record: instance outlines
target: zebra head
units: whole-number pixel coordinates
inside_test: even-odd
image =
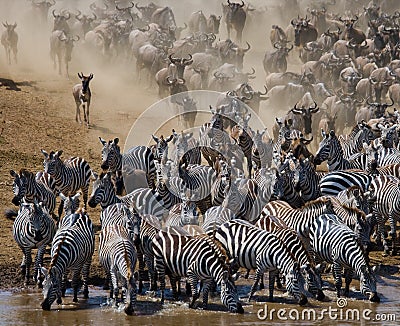
[[[26,191],[26,186],[24,182],[23,178],[19,177],[21,176],[13,170],[12,171],[11,169],[10,174],[14,179],[13,186],[13,192],[14,196],[12,200],[12,202],[15,206],[19,206],[21,202],[21,201],[25,195]]]
[[[102,155],[102,161],[101,168],[104,170],[108,170],[115,171],[121,169],[121,163],[122,155],[120,151],[120,148],[118,144],[119,142],[119,138],[116,138],[113,140],[106,141],[100,137],[99,138],[103,146],[102,151],[101,157]]]
[[[61,284],[61,276],[58,270],[52,266],[48,272],[43,266],[40,271],[44,276],[43,289],[42,293],[44,298],[41,304],[42,309],[49,311],[52,303],[53,303],[57,297],[57,305],[62,303],[61,295],[62,297]]]
[[[62,150],[55,152],[51,151],[49,155],[44,149],[41,150],[45,158],[43,162],[44,167],[44,171],[50,175],[53,176],[58,172],[60,167],[63,163],[60,158],[63,152]]]
[[[102,207],[107,207],[110,203],[110,199],[116,196],[115,193],[115,189],[111,179],[111,172],[106,173],[102,173],[100,176],[93,172],[94,181],[93,184],[91,197],[89,199],[88,203],[90,207],[94,208],[100,203]]]
[[[360,269],[360,291],[363,295],[367,296],[369,293],[369,300],[373,302],[380,302],[380,299],[377,293],[376,288],[376,279],[370,269],[368,265],[362,265]]]
[[[292,268],[285,276],[286,282],[286,286],[288,293],[294,297],[298,302],[300,305],[304,305],[308,302],[307,298],[304,294],[304,286],[305,282],[303,277],[300,271],[299,267],[297,263],[294,263]]]
[[[72,196],[65,196],[64,194],[60,193],[59,195],[63,203],[63,209],[65,213],[65,215],[69,215],[74,213],[78,210],[80,203],[79,196],[80,198],[81,193],[79,192]]]
[[[168,143],[174,138],[174,134],[171,135],[165,139],[163,135],[162,134],[159,138],[154,135],[152,135],[153,140],[156,142],[154,156],[159,162],[166,163],[168,156]]]
[[[336,138],[335,134],[332,130],[328,135],[324,130],[321,129],[321,133],[323,138],[319,145],[318,151],[317,152],[314,158],[314,163],[315,165],[319,165],[323,162],[327,160],[329,160],[333,153],[336,149],[334,145],[333,139]]]
[[[36,202],[34,203],[22,203],[20,210],[20,213],[23,214],[26,209],[26,213],[25,213],[29,223],[29,227],[33,235],[33,238],[36,243],[36,245],[40,243],[43,239],[44,232],[43,227],[44,218],[46,213],[48,214],[42,203],[37,204]]]
[[[235,284],[234,284],[233,280],[231,280],[229,276],[228,271],[224,271],[223,274],[220,284],[221,292],[221,302],[227,307],[230,312],[243,314],[244,310],[239,300]]]
[[[199,220],[199,215],[197,211],[197,207],[195,202],[194,202],[188,198],[183,193],[182,197],[181,212],[181,222],[184,226],[189,224],[194,225],[198,225],[199,223],[198,218]]]

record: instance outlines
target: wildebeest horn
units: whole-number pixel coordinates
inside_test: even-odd
[[[241,4],[240,7],[243,7],[245,4],[243,0],[241,0]]]
[[[339,29],[341,28],[339,26],[337,31],[338,35],[339,35],[343,32]]]
[[[171,77],[170,79],[171,76],[167,76],[166,80],[169,85],[171,85],[177,81],[177,79],[175,78],[171,80]]]
[[[79,10],[77,10],[78,14],[75,14],[75,18],[80,21],[81,21],[81,18],[78,17],[81,15],[81,11]]]
[[[273,45],[274,48],[278,49],[282,48],[281,47],[279,40],[277,43],[276,41]],[[278,46],[279,44],[279,48]]]
[[[192,57],[192,56],[193,55],[189,54],[188,53],[189,57],[188,59],[184,58],[183,57],[183,62],[184,62],[188,65],[192,63],[193,62]],[[192,61],[189,63],[187,62]]]
[[[54,18],[55,18],[60,15],[56,14],[58,15],[55,14],[55,9],[53,9],[52,13]]]
[[[179,60],[178,58],[173,58],[173,54],[175,53],[171,53],[168,57],[170,61],[170,62],[175,64],[176,61],[180,61]]]
[[[69,20],[70,18],[70,13],[68,12],[67,11],[68,17],[66,16],[64,16],[66,20]]]
[[[369,82],[373,85],[379,84],[378,83],[378,81],[374,81],[371,77],[370,75],[369,80]]]
[[[252,66],[251,70],[253,71],[250,73],[246,73],[247,76],[254,75],[255,74],[255,70]]]
[[[267,87],[264,85],[265,93],[258,92],[260,96],[261,95],[266,95],[268,91]]]
[[[83,78],[83,74],[78,72],[78,76],[81,80]]]
[[[247,47],[248,48],[243,51],[245,52],[249,51],[251,47],[249,43],[247,42],[246,41]]]
[[[293,49],[293,46],[294,48],[293,43],[290,48],[286,48],[288,53],[289,52]]]
[[[390,99],[392,103],[390,104],[385,104],[386,107],[389,107],[394,105],[394,101],[392,97],[390,97]]]
[[[93,12],[92,15],[93,15],[93,19],[91,20],[96,20],[97,18],[96,14]]]
[[[76,42],[80,40],[80,37],[77,35],[76,35],[71,39]]]
[[[305,145],[307,145],[313,141],[313,136],[310,137],[312,138],[307,139],[303,136],[301,136],[300,139]]]

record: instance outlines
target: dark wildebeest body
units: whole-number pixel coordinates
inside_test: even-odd
[[[233,28],[236,32],[236,38],[239,43],[241,43],[243,29],[245,25],[246,19],[246,13],[243,8],[244,4],[243,0],[241,2],[241,4],[236,3],[232,3],[228,0],[227,1],[228,5],[226,6],[223,5],[223,11],[225,15],[225,20],[227,28],[228,38],[230,40],[230,33]]]

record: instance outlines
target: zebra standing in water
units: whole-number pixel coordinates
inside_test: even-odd
[[[120,285],[124,290],[121,296],[125,304],[124,312],[128,315],[132,315],[134,306],[136,303],[136,281],[134,275],[134,271],[137,259],[137,255],[134,243],[130,236],[130,233],[124,226],[113,224],[105,227],[101,230],[99,238],[99,259],[100,263],[106,271],[106,273],[111,275],[112,287],[110,290],[110,298],[115,298],[115,305],[117,305],[118,294]]]
[[[43,263],[43,258],[47,244],[50,244],[56,231],[56,227],[54,221],[51,219],[47,210],[41,203],[27,203],[23,202],[20,207],[18,212],[11,210],[7,210],[4,217],[11,218],[16,216],[13,226],[13,235],[16,242],[24,254],[21,265],[21,274],[25,277],[24,284],[28,286],[30,279],[30,269],[32,262],[31,251],[36,248],[38,249],[35,261],[34,278],[35,283],[41,286],[40,280],[38,278],[38,272],[40,267]]]
[[[150,148],[146,146],[135,146],[129,149],[126,153],[122,154],[119,145],[119,138],[116,138],[107,142],[99,136],[100,141],[103,145],[102,152],[102,162],[101,167],[103,170],[110,171],[118,176],[125,173],[125,171],[138,169],[146,172],[146,176],[149,187],[154,189],[156,177],[156,168],[154,162],[154,156]]]
[[[56,206],[56,198],[54,186],[51,188],[53,184],[49,184],[48,182],[55,181],[47,173],[43,173],[39,178],[40,182],[33,173],[24,169],[21,169],[19,174],[12,170],[10,172],[11,176],[14,177],[13,188],[14,197],[12,203],[17,206],[20,205],[22,199],[24,198],[25,201],[31,203],[35,201],[40,202],[47,208],[48,212],[52,215]]]
[[[87,161],[79,157],[71,157],[63,162],[60,158],[63,152],[62,150],[48,154],[45,150],[41,149],[42,152],[45,158],[44,161],[44,170],[54,178],[56,184],[57,190],[67,196],[75,193],[81,189],[83,196],[84,207],[86,210],[88,198],[88,190],[92,171]],[[61,201],[58,212],[58,216],[61,217],[63,205]]]
[[[215,233],[215,237],[222,245],[231,257],[235,257],[238,261],[239,266],[251,270],[256,270],[255,278],[248,299],[250,301],[261,278],[266,270],[269,270],[269,300],[273,300],[274,279],[279,269],[285,274],[287,291],[293,296],[301,306],[307,303],[307,297],[303,294],[304,290],[304,280],[302,276],[297,262],[281,240],[276,236],[269,232],[260,229],[245,221],[236,219],[222,224]]]
[[[362,249],[357,241],[356,236],[353,231],[339,221],[336,215],[324,214],[315,219],[310,228],[310,241],[314,258],[318,263],[325,261],[333,265],[333,274],[335,281],[335,285],[338,297],[341,297],[342,275],[342,269],[345,268],[345,296],[349,295],[349,287],[354,271],[360,278],[360,292],[365,295],[369,294],[369,300],[373,302],[379,302],[380,300],[376,290],[376,281],[367,263]]]
[[[43,291],[44,299],[41,304],[42,310],[50,310],[51,304],[57,299],[58,304],[62,303],[61,297],[65,295],[65,276],[68,271],[72,271],[73,302],[78,302],[77,298],[81,273],[83,280],[83,292],[84,298],[88,298],[88,280],[91,262],[94,251],[94,244],[95,238],[93,224],[89,217],[82,209],[71,215],[67,219],[63,219],[63,223],[57,231],[54,237],[51,250],[51,262],[48,271],[44,268],[41,269],[45,277]]]
[[[227,307],[230,312],[239,313],[243,313],[244,311],[238,299],[235,286],[230,276],[229,263],[224,251],[213,239],[206,235],[195,236],[195,237],[173,234],[163,231],[159,231],[156,237],[153,241],[153,249],[157,273],[159,278],[161,291],[161,302],[164,303],[165,278],[166,272],[170,277],[171,283],[174,295],[176,295],[176,282],[179,277],[188,277],[189,281],[191,285],[192,297],[189,307],[194,308],[195,301],[199,298],[199,294],[197,289],[198,281],[203,281],[203,309],[207,309],[208,299],[208,293],[214,279],[221,287],[221,301]]]
[[[396,255],[396,241],[397,237],[396,230],[397,223],[400,219],[400,196],[399,179],[390,176],[384,175],[383,176],[379,176],[373,180],[369,188],[370,194],[370,201],[373,202],[372,212],[376,219],[378,225],[377,228],[377,235],[376,242],[379,243],[383,240],[384,251],[384,255],[387,255],[389,251],[388,245],[384,235],[385,231],[385,223],[389,218],[390,228],[390,233],[392,240],[392,255]]]

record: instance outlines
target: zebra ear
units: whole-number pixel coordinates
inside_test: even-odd
[[[153,141],[154,140],[157,144],[159,142],[159,138],[152,134]]]
[[[41,151],[45,157],[46,158],[50,157],[49,156],[49,155],[45,150],[41,149]]]
[[[105,146],[107,143],[108,142],[99,136],[99,139],[103,146]]]
[[[62,155],[63,151],[64,150],[61,150],[57,151],[55,154],[54,152],[54,156],[60,157]]]
[[[81,192],[77,192],[72,198],[74,200],[78,199],[81,195]]]
[[[68,199],[64,194],[60,192],[59,197],[60,195],[61,200],[64,201]]]
[[[10,170],[10,175],[15,178],[19,177],[18,176],[18,175],[14,170]]]
[[[45,278],[47,278],[48,274],[48,272],[46,268],[41,266],[38,267],[40,267],[39,270],[44,277]]]
[[[96,172],[92,171],[91,175],[93,180],[97,180],[99,177],[99,176]]]

